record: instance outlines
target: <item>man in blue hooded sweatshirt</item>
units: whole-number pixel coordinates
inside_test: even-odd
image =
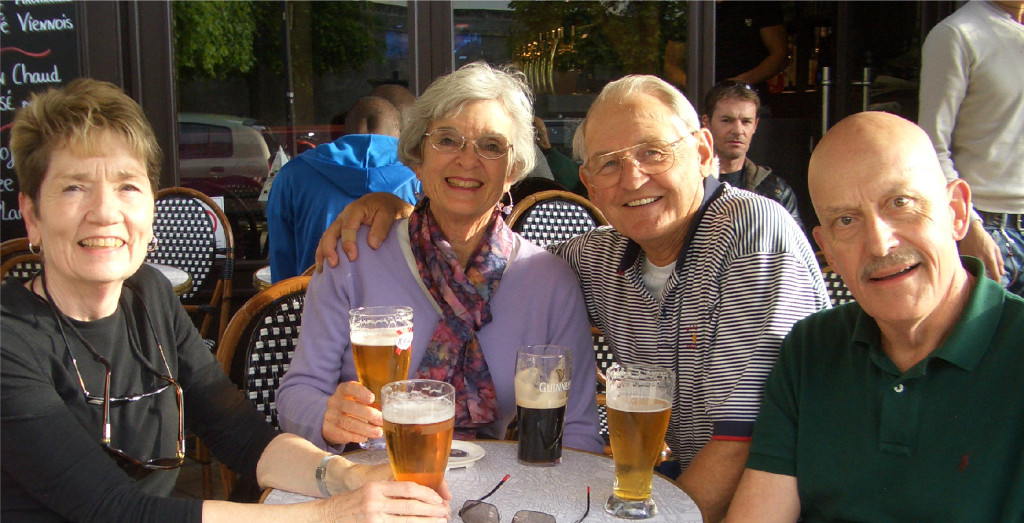
[[[314,254],[321,236],[326,228],[348,203],[369,192],[390,192],[415,205],[415,194],[421,190],[420,184],[411,170],[399,162],[397,153],[401,119],[399,111],[384,98],[369,96],[360,99],[349,111],[345,120],[346,134],[331,143],[322,144],[290,160],[277,174],[270,191],[267,207],[271,277],[273,282],[298,275],[314,263]]]

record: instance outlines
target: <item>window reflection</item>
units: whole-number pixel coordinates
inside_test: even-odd
[[[257,199],[260,187],[272,167],[311,147],[330,141],[343,130],[335,123],[359,98],[368,95],[375,86],[389,82],[409,86],[409,46],[406,1],[348,2],[295,0],[287,2],[242,2],[234,1],[172,2],[179,116],[179,184],[200,190],[211,196],[225,196],[225,209],[235,234],[236,256],[248,258],[265,256],[263,203]],[[197,125],[213,122],[238,122],[237,126],[215,133]],[[242,153],[238,148],[242,144],[265,142],[268,146]]]
[[[453,5],[456,40],[454,67],[482,58],[492,63],[513,62],[526,72],[537,97],[539,107],[544,106],[548,95],[585,95],[597,93],[606,83],[625,74],[663,74],[665,47],[668,40],[686,41],[686,2],[597,1],[552,2],[523,1],[499,2],[455,1]],[[551,111],[574,113],[585,111],[589,101],[581,104],[546,108]]]

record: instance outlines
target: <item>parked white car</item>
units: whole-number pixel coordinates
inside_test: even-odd
[[[232,176],[263,179],[268,175],[271,158],[271,151],[262,131],[266,128],[254,119],[222,115],[195,113],[180,113],[178,117],[179,131],[179,167],[182,180],[198,178],[220,178]]]

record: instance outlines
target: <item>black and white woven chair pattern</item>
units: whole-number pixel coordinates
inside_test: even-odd
[[[287,371],[296,346],[301,327],[301,318],[309,276],[298,276],[280,282],[257,294],[238,311],[232,319],[218,349],[218,358],[227,373],[272,425],[277,427],[276,392],[281,378]]]
[[[192,277],[192,290],[180,297],[189,313],[198,311],[203,313],[203,320],[198,326],[203,338],[217,339],[222,334],[230,317],[230,303],[234,266],[233,239],[227,219],[218,205],[203,193],[183,187],[171,187],[158,192],[156,196],[156,211],[154,219],[154,233],[158,241],[155,251],[148,253],[145,261],[173,266],[186,272]],[[226,247],[217,248],[218,228],[223,228]],[[215,335],[211,335],[210,328],[214,319],[218,320],[218,330]],[[207,294],[211,297],[206,301]]]
[[[833,307],[855,301],[853,294],[847,287],[843,281],[840,275],[831,270],[825,269],[822,273],[823,277],[830,300]]]
[[[41,254],[33,253],[28,249],[28,239],[23,237],[4,241],[0,246],[0,278],[13,277],[21,281],[27,281],[42,269]]]
[[[530,195],[515,205],[508,219],[508,223],[512,230],[540,246],[564,241],[607,223],[600,211],[589,201],[571,192],[554,190],[535,193]]]
[[[292,295],[279,299],[274,310],[263,316],[259,326],[253,334],[246,359],[247,363],[244,389],[248,397],[256,406],[257,410],[264,414],[268,423],[278,428],[275,394],[281,379],[288,369],[293,356],[301,326],[301,312],[304,301],[304,293]]]
[[[310,276],[298,276],[281,281],[258,293],[241,307],[231,319],[218,346],[217,357],[224,371],[272,426],[278,427],[276,392],[281,379],[288,369],[295,350],[301,327],[301,316]],[[229,492],[234,484],[235,476],[222,468],[225,492]]]
[[[818,251],[815,253],[832,307],[855,301],[853,294],[848,288],[840,275],[832,270],[822,251]]]
[[[602,332],[597,327],[591,327],[597,372],[597,385],[596,390],[597,394],[599,425],[599,433],[604,440],[606,445],[610,444],[607,419],[605,373],[610,366],[615,362],[614,351],[610,344]]]

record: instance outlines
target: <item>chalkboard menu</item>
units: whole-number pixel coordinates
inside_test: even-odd
[[[6,240],[26,235],[18,205],[18,186],[9,145],[11,124],[15,111],[27,103],[31,93],[65,84],[81,75],[78,34],[78,20],[76,3],[72,1],[36,0],[0,1],[0,117],[0,195],[0,239]]]

